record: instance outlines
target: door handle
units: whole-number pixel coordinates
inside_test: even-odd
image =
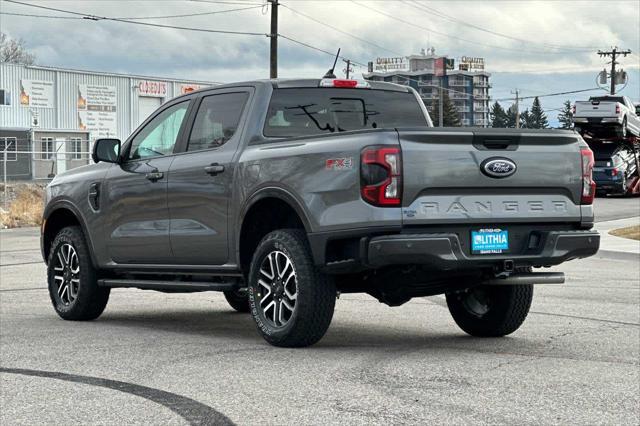
[[[214,163],[209,166],[206,166],[204,169],[207,174],[214,176],[220,173],[224,172],[225,168],[224,166],[217,163]]]
[[[150,172],[145,174],[146,179],[150,180],[150,181],[154,182],[163,178],[164,174],[163,172],[153,171],[155,172]]]

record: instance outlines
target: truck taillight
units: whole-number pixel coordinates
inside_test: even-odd
[[[586,205],[592,204],[594,199],[596,187],[596,183],[594,182],[592,177],[594,164],[594,155],[590,148],[581,148],[582,174],[582,189],[581,204]]]
[[[572,107],[572,112],[575,116],[576,112],[576,107],[575,103]]]
[[[366,147],[361,154],[361,197],[367,202],[375,206],[384,207],[401,206],[402,177],[402,162],[401,151],[399,147],[378,146],[376,147]]]
[[[620,114],[621,111],[620,106],[619,104],[616,104],[615,111],[616,114]]]
[[[618,168],[615,167],[611,169],[611,176],[617,176],[619,172]]]

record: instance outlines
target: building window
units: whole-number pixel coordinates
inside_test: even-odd
[[[82,139],[80,138],[72,138],[70,139],[71,151],[71,159],[75,160],[79,160],[82,159]]]
[[[4,89],[0,89],[0,105],[7,105],[5,106],[11,105],[11,94],[8,90]]]
[[[6,161],[17,161],[17,138],[13,137],[8,137],[4,138],[0,138],[0,159],[4,162],[4,156],[6,151]]]
[[[54,139],[51,137],[42,137],[41,140],[40,158],[44,160],[52,159],[53,158],[54,150]]]

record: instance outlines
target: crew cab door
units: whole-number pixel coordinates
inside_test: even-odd
[[[242,136],[241,125],[252,90],[247,88],[236,88],[205,93],[197,101],[190,120],[191,126],[184,139],[181,149],[182,153],[176,157],[170,168],[170,178],[168,186],[168,204],[171,218],[170,237],[174,263],[186,265],[223,265],[229,261],[228,226],[229,207],[232,199],[233,180],[235,169],[235,158]]]
[[[169,169],[174,157],[174,150],[183,130],[185,120],[191,100],[183,100],[169,104],[159,111],[130,138],[123,150],[122,162],[110,168],[104,181],[104,190],[106,201],[103,206],[104,224],[104,236],[110,258],[114,263],[133,264],[170,263],[172,259],[169,237],[169,212],[167,204],[167,186]]]

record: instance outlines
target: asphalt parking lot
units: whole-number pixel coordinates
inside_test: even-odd
[[[399,308],[388,308],[366,295],[344,295],[338,300],[332,325],[322,342],[307,349],[280,349],[269,346],[259,337],[249,316],[233,312],[220,293],[177,295],[126,289],[113,291],[106,311],[97,321],[81,323],[60,321],[50,305],[45,282],[45,267],[40,258],[37,228],[0,231],[0,344],[1,424],[225,424],[386,424],[390,423],[595,424],[640,424],[640,259],[633,256],[601,256],[567,263],[556,269],[567,273],[566,285],[537,286],[531,313],[522,328],[508,338],[479,339],[466,336],[455,326],[441,297],[418,298]],[[640,199],[598,199],[598,220],[610,220],[639,215]]]

